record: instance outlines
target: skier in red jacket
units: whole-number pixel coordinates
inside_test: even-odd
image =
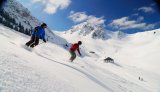
[[[71,55],[70,60],[72,63],[73,61],[76,57],[76,52],[75,54],[76,49],[81,57],[81,52],[80,54],[79,46],[83,43],[81,41],[77,41],[79,42],[77,43],[72,44],[72,45],[69,51]]]

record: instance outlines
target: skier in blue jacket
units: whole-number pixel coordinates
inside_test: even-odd
[[[35,27],[32,33],[31,40],[26,43],[26,46],[29,46],[33,48],[34,47],[39,44],[39,39],[41,39],[45,42],[46,42],[45,37],[45,28],[47,28],[47,25],[44,23],[40,26]]]

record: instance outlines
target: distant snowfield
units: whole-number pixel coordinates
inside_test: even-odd
[[[0,25],[0,62],[0,92],[160,92],[160,56],[160,30],[156,30],[147,32],[130,35],[120,40],[116,39],[110,39],[106,41],[98,40],[94,40],[86,36],[87,37],[78,36],[78,34],[74,34],[71,36],[70,34],[56,33],[58,35],[64,38],[69,42],[77,42],[78,40],[82,40],[83,44],[81,47],[83,57],[78,56],[74,63],[67,62],[70,56],[69,52],[63,48],[55,44],[49,42],[39,45],[32,50],[28,50],[24,45],[30,38],[30,37]],[[115,59],[115,63],[104,63],[103,59],[109,56]],[[138,78],[140,77],[144,79],[141,82]],[[89,52],[94,50],[95,54],[89,53]],[[156,35],[152,33],[156,31]]]

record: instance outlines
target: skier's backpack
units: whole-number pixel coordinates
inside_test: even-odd
[[[39,28],[39,26],[38,26],[34,28],[34,31],[37,32]]]
[[[35,35],[39,28],[39,26],[38,26],[34,28],[32,32],[32,35]]]

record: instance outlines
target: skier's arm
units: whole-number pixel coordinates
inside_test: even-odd
[[[78,46],[77,50],[80,56],[81,56],[81,54]]]
[[[45,31],[42,35],[42,38],[44,42],[46,42],[45,35]]]

